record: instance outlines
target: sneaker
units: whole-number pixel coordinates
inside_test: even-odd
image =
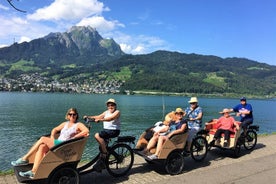
[[[31,170],[29,171],[23,172],[19,172],[19,175],[23,177],[27,177],[31,179],[33,179],[34,175],[34,174]]]
[[[104,168],[105,170],[105,164],[103,160],[101,159],[97,160],[97,162],[93,165],[93,169],[98,172],[101,172]]]
[[[154,154],[147,156],[148,158],[152,160],[157,159],[158,159],[158,156]]]
[[[11,165],[16,166],[24,165],[28,165],[29,161],[28,160],[24,160],[21,158],[20,158],[15,161],[13,161],[12,160]]]

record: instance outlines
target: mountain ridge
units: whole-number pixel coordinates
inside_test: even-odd
[[[20,44],[16,43],[9,47],[0,49],[0,91],[51,91],[99,93],[108,93],[111,91],[105,89],[114,89],[111,93],[123,93],[127,91],[147,91],[181,93],[210,94],[210,93],[221,94],[231,93],[270,96],[276,96],[276,66],[236,57],[226,58],[210,55],[189,54],[170,51],[157,51],[147,54],[133,55],[123,53],[118,44],[112,39],[105,39],[94,29],[90,27],[79,27],[75,26],[66,32],[62,33],[50,33],[44,37]],[[40,81],[39,84],[32,81]]]

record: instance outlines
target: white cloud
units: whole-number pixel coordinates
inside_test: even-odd
[[[137,45],[132,51],[133,54],[140,54],[145,53],[146,50],[144,49],[146,49],[144,45]]]
[[[43,24],[35,22],[32,22],[26,19],[20,17],[16,17],[12,15],[8,18],[5,16],[1,16],[0,14],[0,23],[1,21],[0,28],[0,44],[3,45],[9,45],[15,42],[18,42],[27,41],[30,39],[34,39],[40,37],[41,37],[54,31],[55,29]]]
[[[0,4],[0,9],[5,10],[9,10],[9,8],[5,6]]]
[[[125,44],[127,43],[121,43],[120,46],[123,52],[127,53],[131,53],[132,49],[131,45]]]
[[[64,20],[72,20],[72,21],[81,19],[88,16],[101,14],[104,11],[108,11],[109,9],[104,7],[103,3],[96,0],[55,0],[52,4],[43,8],[38,9],[35,13],[27,16],[28,18],[29,19],[38,21],[39,20],[49,20],[53,21]]]
[[[169,45],[163,40],[157,37],[153,37],[144,35],[129,35],[122,33],[116,32],[118,33],[114,33],[113,37],[115,41],[119,44],[121,48],[125,53],[132,54],[144,54],[152,52],[158,50],[167,50],[169,49]]]
[[[31,40],[31,38],[24,36],[22,36],[19,41],[19,43],[26,42],[32,41]]]
[[[85,18],[80,21],[77,25],[78,26],[88,26],[88,25],[92,27],[97,29],[100,32],[105,32],[113,30],[117,27],[124,27],[124,25],[115,20],[116,21],[109,21],[104,19],[104,17],[100,16],[92,16],[94,17]]]
[[[2,16],[0,16],[0,23],[1,21],[0,27],[1,31],[0,32],[0,37],[3,37],[10,34],[18,34],[22,33],[22,28],[29,24],[28,23],[28,22],[21,18],[17,17],[9,17],[9,18]]]

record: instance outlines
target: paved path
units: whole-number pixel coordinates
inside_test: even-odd
[[[81,177],[81,184],[93,183],[112,184],[120,183],[135,184],[144,184],[156,182],[159,184],[167,184],[168,182],[176,184],[185,182],[190,183],[210,183],[214,184],[219,183],[231,184],[256,183],[270,183],[276,180],[276,135],[258,137],[258,143],[253,151],[246,151],[243,147],[241,150],[241,156],[238,158],[233,158],[233,155],[231,151],[223,151],[219,149],[212,149],[204,161],[199,163],[194,161],[189,157],[185,157],[185,164],[183,173],[173,176],[168,175],[160,166],[147,164],[142,158],[136,155],[135,158],[133,167],[127,176],[118,178],[114,178],[104,171],[101,173],[94,173],[87,174]],[[14,175],[7,175],[5,176],[0,176],[0,184],[18,184]]]

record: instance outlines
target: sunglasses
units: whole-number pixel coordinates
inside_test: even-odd
[[[107,107],[111,107],[115,106],[115,104],[108,104]]]
[[[76,116],[78,114],[72,113],[67,114],[70,116]]]

